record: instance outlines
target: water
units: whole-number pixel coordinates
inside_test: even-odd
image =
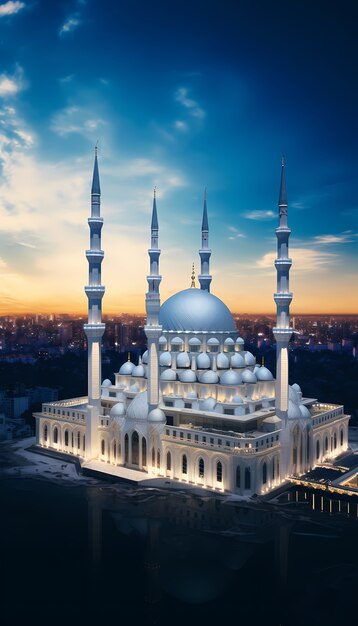
[[[234,623],[239,624],[311,625],[336,625],[353,614],[358,567],[357,519],[311,510],[309,502],[296,503],[283,497],[281,505],[232,503],[210,496],[194,496],[184,492],[169,493],[162,490],[141,489],[123,484],[81,483],[77,486],[58,485],[41,479],[14,477],[1,473],[0,478],[1,500],[1,612],[4,624],[99,624],[166,624],[177,625]]]

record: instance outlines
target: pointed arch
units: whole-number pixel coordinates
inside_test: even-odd
[[[146,467],[147,465],[147,446],[146,439],[143,435],[142,440],[142,467]]]
[[[172,464],[171,453],[170,451],[167,452],[166,461],[166,467],[167,471],[171,471]]]

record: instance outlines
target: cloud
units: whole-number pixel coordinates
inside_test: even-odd
[[[59,30],[59,36],[62,37],[66,35],[76,29],[81,23],[81,21],[79,13],[74,13],[67,18]]]
[[[13,76],[4,73],[0,75],[0,97],[5,98],[16,96],[24,87],[23,72],[22,67],[18,66]]]
[[[33,249],[36,249],[36,247],[35,245],[24,242],[16,241],[16,243],[17,245]]]
[[[174,124],[175,128],[180,131],[182,132],[186,132],[188,130],[188,126],[187,123],[181,120],[176,120]]]
[[[228,229],[232,234],[227,238],[230,240],[235,240],[238,238],[246,238],[246,235],[245,235],[237,230],[237,228],[233,226],[229,226]]]
[[[191,116],[199,119],[203,119],[206,115],[204,109],[193,99],[188,96],[188,89],[185,87],[180,87],[175,94],[175,98],[183,107],[187,109]]]
[[[93,132],[98,130],[100,126],[105,126],[106,122],[101,117],[93,117],[93,110],[87,111],[85,108],[77,106],[68,106],[54,115],[52,119],[50,127],[58,135],[63,137],[73,133],[77,133],[87,138],[93,140]]]
[[[252,211],[247,211],[241,214],[244,218],[252,220],[261,221],[274,219],[277,215],[274,211],[270,210],[250,210]]]
[[[313,238],[315,242],[320,245],[331,244],[340,244],[349,243],[353,241],[352,236],[356,236],[358,235],[353,235],[352,231],[348,231],[339,235],[328,234],[324,235],[316,236]]]
[[[66,84],[72,82],[73,78],[74,78],[74,74],[70,74],[58,79],[61,84]]]
[[[336,264],[338,255],[333,253],[328,253],[312,249],[291,247],[290,252],[290,257],[293,260],[295,275],[299,273],[323,272],[329,269],[332,264]],[[276,252],[268,252],[256,261],[256,267],[260,269],[268,269],[273,270],[274,266],[274,262],[277,256]]]
[[[0,5],[0,17],[2,17],[16,14],[17,13],[24,8],[25,8],[25,6],[24,2],[18,1],[13,1],[9,0],[9,1],[4,3]]]

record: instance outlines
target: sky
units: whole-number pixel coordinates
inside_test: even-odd
[[[97,140],[102,193],[102,247],[106,253],[102,266],[106,294],[103,301],[104,314],[144,313],[153,189],[156,185],[161,249],[161,301],[189,286],[192,262],[198,270],[204,188],[207,192],[211,250],[212,291],[236,313],[273,313],[274,307],[277,210],[282,151],[284,155],[289,209],[291,271],[292,313],[357,313],[358,165],[357,81],[358,47],[356,32],[358,9],[357,1],[244,0],[65,0],[0,0],[0,314],[35,312],[86,312],[87,302],[83,287],[89,279],[85,250],[89,245],[90,191],[94,149]]]

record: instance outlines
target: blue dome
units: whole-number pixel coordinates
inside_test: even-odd
[[[236,326],[233,318],[227,306],[218,298],[212,294],[204,290],[193,288],[189,288],[175,294],[163,303],[160,309],[159,318],[159,322],[162,326],[164,331],[189,331],[196,332],[205,331],[209,332],[236,331]]]

